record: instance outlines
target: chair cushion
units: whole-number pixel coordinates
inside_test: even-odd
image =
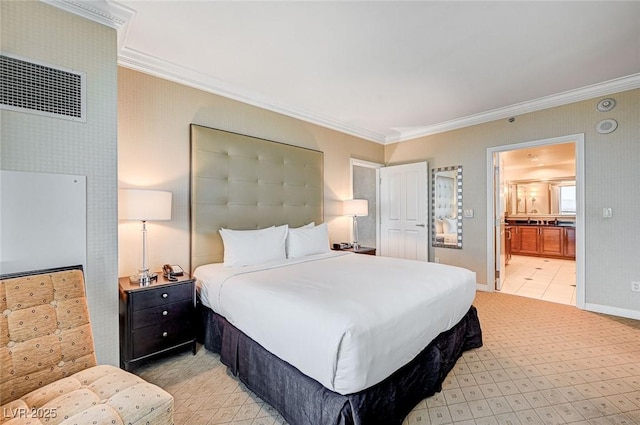
[[[33,274],[0,280],[0,402],[5,403],[54,381],[62,379],[82,370],[97,365],[87,304],[83,272],[80,268]]]
[[[173,421],[173,397],[167,392],[135,375],[110,365],[92,367],[44,386],[29,393],[0,407],[5,414],[0,420],[3,425],[28,425],[47,424],[51,425],[96,424],[136,424],[171,425]]]

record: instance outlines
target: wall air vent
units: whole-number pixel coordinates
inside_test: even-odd
[[[86,121],[85,95],[86,91],[86,77],[84,73],[79,72],[34,62],[27,59],[1,54],[0,59],[0,108],[82,122]]]

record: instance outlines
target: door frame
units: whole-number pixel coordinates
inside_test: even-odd
[[[349,193],[352,200],[353,198],[353,167],[356,166],[375,169],[375,183],[376,205],[375,211],[376,215],[376,251],[380,253],[380,174],[379,169],[384,167],[386,165],[354,158],[350,158],[350,166],[349,170],[350,174],[350,182]],[[353,240],[353,226],[351,226],[351,240]]]
[[[576,308],[585,309],[586,305],[585,282],[585,161],[584,147],[585,141],[584,133],[570,135],[499,146],[487,148],[487,224],[487,289],[490,293],[495,291],[495,267],[496,249],[494,236],[496,221],[494,202],[495,191],[494,182],[493,155],[497,153],[525,148],[571,142],[575,142],[576,194]]]

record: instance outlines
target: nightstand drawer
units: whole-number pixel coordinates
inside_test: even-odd
[[[195,280],[186,273],[175,280],[170,280],[159,274],[157,280],[146,286],[140,286],[136,283],[132,283],[128,277],[119,278],[119,315],[120,347],[120,364],[125,370],[130,371],[140,363],[148,360],[155,356],[185,347],[190,346],[194,355],[196,351],[195,313]]]
[[[133,311],[143,310],[151,307],[173,303],[182,300],[193,300],[193,286],[187,282],[188,283],[161,287],[154,289],[149,289],[131,293],[130,298],[131,307]]]
[[[183,322],[192,320],[191,316],[193,301],[192,299],[185,300],[169,304],[161,305],[142,310],[139,310],[134,313],[132,319],[132,329],[137,329],[167,321]]]
[[[192,340],[194,337],[192,329],[194,323],[185,322],[181,323],[175,322],[165,322],[132,331],[132,338],[133,358],[137,358],[172,347],[180,343]]]

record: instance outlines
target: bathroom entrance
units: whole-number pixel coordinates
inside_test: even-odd
[[[581,207],[583,187],[582,147],[583,135],[576,135],[496,148],[491,154],[491,160],[494,170],[492,201],[495,221],[491,253],[494,253],[495,291],[560,303],[580,306],[584,301],[582,265],[577,243],[582,241],[583,211]]]

